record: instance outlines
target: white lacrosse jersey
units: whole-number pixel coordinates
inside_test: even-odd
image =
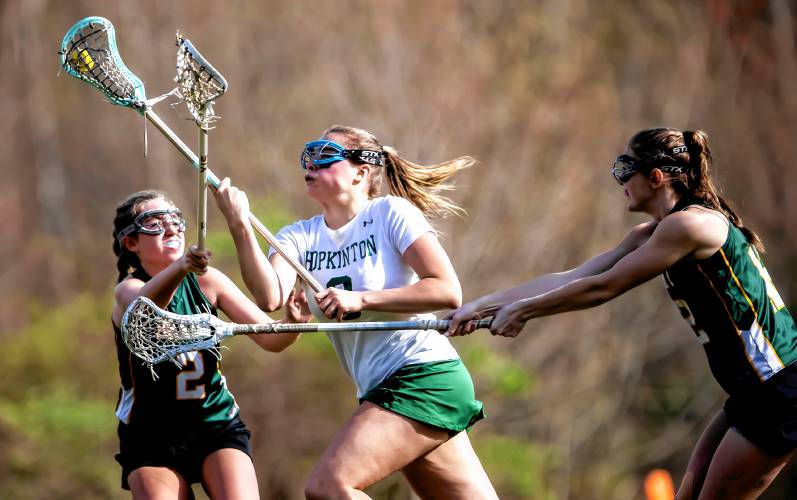
[[[372,199],[351,221],[335,231],[328,228],[322,215],[297,222],[283,228],[276,237],[283,249],[305,267],[322,286],[358,291],[392,289],[411,285],[420,279],[401,256],[420,236],[434,231],[419,209],[401,197],[386,196]],[[411,330],[377,332],[333,332],[327,333],[344,368],[356,384],[358,398],[404,365],[459,359],[458,354],[446,337],[435,331]],[[400,321],[435,318],[432,314],[389,313],[374,311],[362,311],[361,316],[350,321]],[[305,285],[311,310],[319,322],[329,322],[317,306],[311,289]],[[271,249],[269,257],[276,251]]]

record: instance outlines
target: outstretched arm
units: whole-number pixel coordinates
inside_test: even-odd
[[[529,319],[549,315],[594,307],[614,298],[662,273],[678,261],[708,247],[716,249],[723,243],[715,231],[705,229],[698,217],[683,212],[666,218],[660,223],[648,241],[635,250],[621,258],[617,263],[604,272],[576,279],[560,287],[535,296],[519,300],[502,308],[495,317],[491,330],[495,334],[515,337]]]
[[[493,315],[502,307],[522,299],[536,296],[554,290],[574,281],[604,272],[613,266],[624,257],[646,242],[656,227],[655,221],[638,225],[632,229],[624,239],[614,248],[588,260],[577,267],[568,271],[543,275],[515,287],[480,297],[447,314],[446,318],[451,320],[451,325],[446,334],[450,336],[467,334],[472,332],[472,326],[468,322],[473,319],[478,319]]]

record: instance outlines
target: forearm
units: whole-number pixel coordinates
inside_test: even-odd
[[[591,276],[572,281],[562,286],[538,295],[518,300],[516,304],[521,310],[521,318],[525,321],[535,318],[560,313],[590,308],[600,305],[619,295],[595,276]]]
[[[179,261],[175,261],[161,272],[157,274],[144,284],[138,291],[138,296],[144,296],[152,300],[158,307],[165,308],[167,307],[180,283],[185,277],[188,274]]]
[[[596,256],[573,269],[563,272],[543,275],[523,284],[510,289],[485,296],[475,301],[481,311],[491,311],[513,302],[536,297],[546,294],[575,282],[580,282],[586,279],[591,278],[604,272],[613,266],[628,253],[632,243],[624,242],[626,246],[620,246]],[[588,280],[584,283],[596,283],[596,280]]]
[[[281,333],[277,334],[260,334],[248,335],[258,346],[267,351],[276,353],[284,351],[298,339],[301,334],[299,333]]]
[[[458,283],[452,283],[448,280],[437,278],[424,278],[414,284],[400,288],[369,291],[362,292],[363,309],[377,311],[415,313],[436,311],[458,307],[461,303],[461,290]]]
[[[282,307],[285,298],[282,293],[279,277],[261,249],[250,223],[246,221],[235,225],[230,225],[230,230],[235,244],[242,276],[245,284],[260,308],[267,311],[273,311]]]
[[[543,275],[523,284],[504,290],[483,296],[473,301],[480,312],[491,312],[505,305],[524,299],[540,295],[560,287],[568,282],[568,272]]]
[[[241,324],[266,324],[274,321],[266,313],[259,309],[241,293],[241,297],[236,297],[236,303],[231,307],[228,305],[224,310],[233,322]],[[263,349],[270,352],[280,352],[284,350],[297,340],[300,334],[286,333],[278,334],[261,334],[249,335],[250,338]],[[285,320],[279,320],[279,322],[288,322]],[[225,298],[225,302],[231,302]]]
[[[219,290],[217,307],[227,315],[233,323],[244,324],[264,324],[274,322],[271,318],[245,295],[232,281],[221,273],[216,274],[216,283]],[[263,349],[272,352],[279,352],[285,349],[297,339],[299,334],[258,334],[248,336]]]

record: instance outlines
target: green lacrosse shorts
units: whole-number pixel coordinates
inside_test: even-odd
[[[476,422],[484,418],[483,403],[475,399],[474,387],[469,373],[460,359],[408,365],[401,368],[368,392],[360,399],[360,403],[368,401],[385,409],[433,427],[447,431],[451,437],[469,428]]]

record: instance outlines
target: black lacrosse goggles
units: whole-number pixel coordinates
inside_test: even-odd
[[[611,174],[620,185],[622,185],[629,181],[632,176],[638,172],[647,172],[654,168],[657,168],[664,172],[673,173],[681,173],[685,170],[682,166],[666,165],[653,165],[625,154],[622,154],[616,158],[611,169]]]
[[[341,145],[333,141],[325,140],[318,140],[306,143],[300,157],[300,165],[302,169],[306,170],[312,166],[318,169],[329,168],[332,164],[345,159],[351,159],[358,162],[379,166],[384,166],[384,159],[382,151],[357,149],[346,149]]]
[[[172,224],[176,225],[177,231],[184,232],[186,227],[186,223],[180,210],[175,207],[170,209],[158,209],[145,211],[136,216],[133,222],[118,233],[117,239],[121,241],[126,236],[136,233],[140,233],[150,235],[156,235],[163,234],[166,230],[166,226]]]

